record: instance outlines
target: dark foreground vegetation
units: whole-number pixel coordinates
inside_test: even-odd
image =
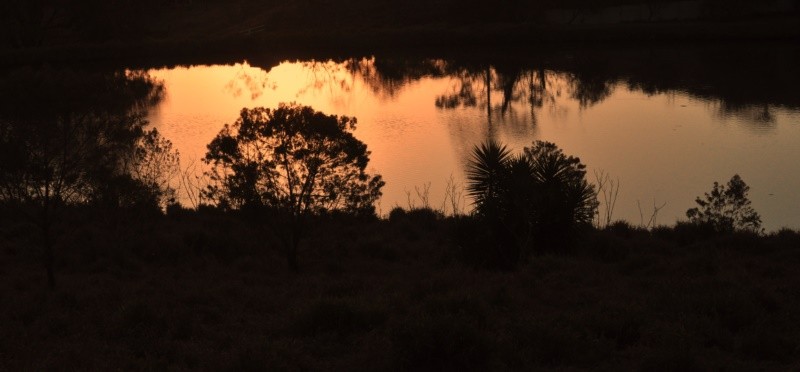
[[[445,216],[431,209],[392,210],[387,220],[376,217],[374,207],[384,181],[366,172],[370,151],[352,133],[356,119],[329,115],[295,104],[242,110],[238,121],[224,126],[208,147],[209,184],[197,191],[203,200],[192,210],[177,204],[172,182],[179,154],[154,130],[147,130],[146,112],[163,97],[163,86],[142,72],[86,72],[49,68],[16,70],[2,77],[0,109],[0,370],[161,370],[168,369],[243,370],[495,370],[579,369],[692,371],[697,370],[791,370],[800,368],[800,275],[800,232],[785,230],[764,235],[760,219],[747,198],[749,188],[737,174],[725,185],[717,183],[686,213],[689,220],[672,227],[639,228],[622,222],[591,223],[597,216],[599,186],[586,182],[585,165],[550,142],[535,142],[518,155],[491,141],[475,148],[468,167],[468,190],[476,206],[471,215]]]
[[[558,246],[560,250],[530,257],[514,271],[485,270],[464,263],[462,249],[453,241],[458,219],[439,217],[433,210],[396,211],[390,220],[333,218],[315,219],[301,250],[304,266],[299,275],[288,272],[279,244],[236,216],[209,209],[190,211],[172,208],[166,216],[120,215],[119,219],[100,218],[81,210],[70,211],[58,228],[64,234],[58,245],[58,288],[49,291],[34,247],[38,236],[13,216],[3,215],[0,256],[0,318],[0,370],[212,369],[217,370],[486,370],[579,369],[691,371],[696,370],[797,370],[800,323],[800,277],[795,273],[800,262],[800,233],[785,231],[763,236],[747,233],[718,234],[688,224],[645,230],[619,223],[602,230],[591,230]]]

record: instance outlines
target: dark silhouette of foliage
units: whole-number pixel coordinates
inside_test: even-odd
[[[128,173],[139,164],[128,161],[136,157],[138,140],[144,135],[146,109],[160,99],[162,87],[144,74],[132,73],[85,73],[66,70],[43,69],[36,71],[25,69],[10,73],[0,79],[0,193],[0,205],[17,208],[32,220],[42,232],[44,262],[50,287],[55,285],[53,269],[53,226],[58,220],[58,213],[65,205],[90,204],[119,207],[138,204],[143,200],[155,201],[159,192]],[[154,131],[150,136],[158,136]]]
[[[206,191],[206,195],[224,208],[267,212],[260,215],[271,215],[274,222],[269,224],[282,240],[290,268],[297,270],[297,248],[305,216],[337,211],[358,215],[374,215],[374,203],[381,195],[380,190],[384,183],[379,175],[371,176],[365,172],[369,159],[366,145],[354,137],[351,132],[355,127],[356,119],[325,114],[297,104],[282,104],[276,109],[263,108],[243,109],[240,118],[232,125],[226,125],[209,145],[204,161],[213,167],[208,174],[213,182]]]
[[[128,163],[129,173],[133,178],[141,183],[154,193],[159,206],[164,207],[176,201],[176,191],[169,182],[180,172],[180,156],[177,150],[173,150],[172,142],[160,135],[156,128],[146,132],[140,137]]]
[[[591,223],[598,205],[594,186],[588,183],[585,178],[585,166],[581,163],[579,158],[565,155],[555,144],[541,141],[536,141],[533,147],[524,149],[525,157],[530,165],[534,181],[540,188],[541,196],[540,224],[556,229],[565,231],[577,225]]]
[[[94,176],[97,180],[97,185],[89,197],[89,203],[97,207],[113,210],[124,209],[157,213],[176,201],[176,190],[171,186],[171,182],[180,171],[178,150],[173,150],[171,141],[161,137],[156,128],[147,131],[143,131],[135,141],[132,149],[121,155],[118,167],[99,170],[98,174]]]
[[[477,249],[469,248],[465,253],[467,260],[502,269],[512,269],[520,262],[526,252],[524,250],[531,235],[534,221],[527,212],[533,204],[528,198],[536,196],[530,189],[533,185],[531,173],[526,171],[527,164],[521,156],[512,156],[506,147],[492,140],[475,147],[467,171],[468,184],[467,189],[469,195],[473,198],[476,207],[475,215],[479,221],[487,226],[487,234],[480,236],[474,236],[468,230],[477,231],[478,226],[471,226],[462,232],[470,236],[473,243],[477,242],[481,245],[488,244],[490,248],[482,247]],[[465,221],[461,225],[470,226],[471,222]],[[469,242],[464,242],[468,248],[474,246]]]
[[[726,185],[721,185],[715,182],[710,193],[706,193],[704,198],[697,197],[695,201],[699,207],[691,208],[686,213],[691,222],[698,224],[706,224],[711,226],[718,232],[730,233],[735,231],[762,232],[760,215],[753,209],[747,195],[750,189],[737,173]]]
[[[531,242],[535,239],[546,245],[552,244],[554,239],[560,239],[579,226],[589,224],[594,216],[598,204],[594,187],[585,180],[585,167],[578,158],[566,155],[553,143],[537,141],[530,147],[526,147],[521,155],[511,155],[506,147],[492,140],[474,148],[467,172],[469,195],[474,199],[476,217],[488,226],[499,264],[502,268],[513,268],[530,250]]]
[[[508,165],[511,155],[506,146],[491,140],[473,148],[472,158],[467,173],[469,182],[468,193],[474,200],[479,214],[493,214],[494,210],[502,208],[502,197],[506,195],[507,179]]]

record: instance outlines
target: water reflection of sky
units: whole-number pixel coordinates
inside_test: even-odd
[[[396,205],[407,207],[409,196],[419,205],[415,189],[429,183],[430,204],[438,208],[444,200],[446,182],[451,176],[463,186],[465,159],[473,145],[491,136],[518,150],[538,139],[554,142],[569,154],[579,156],[588,167],[591,180],[593,171],[603,170],[622,183],[614,216],[638,224],[643,217],[646,223],[655,205],[666,204],[658,216],[658,223],[670,223],[683,218],[695,197],[710,189],[714,180],[724,182],[737,172],[751,187],[751,199],[769,231],[784,226],[800,228],[800,147],[800,113],[789,109],[765,106],[728,108],[722,101],[696,98],[685,92],[644,93],[623,83],[590,82],[578,87],[570,74],[550,71],[522,72],[512,84],[490,69],[492,91],[486,92],[486,75],[428,74],[409,79],[381,79],[374,70],[374,60],[360,60],[350,64],[285,62],[267,71],[244,64],[151,70],[151,76],[164,80],[167,98],[149,119],[179,148],[184,163],[198,162],[205,152],[205,146],[225,123],[233,123],[242,107],[275,106],[280,102],[296,101],[327,113],[358,117],[356,136],[367,144],[372,152],[370,167],[386,179],[380,210],[385,214]],[[436,107],[437,98],[460,91],[466,82],[472,85],[475,105],[456,105],[450,108]],[[503,110],[503,97],[514,97]],[[531,89],[543,79],[545,89]],[[433,69],[442,67],[443,62],[434,62]]]

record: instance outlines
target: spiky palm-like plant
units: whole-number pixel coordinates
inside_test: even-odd
[[[476,216],[486,230],[468,232],[485,238],[485,243],[489,247],[480,247],[471,253],[483,264],[504,269],[513,269],[522,257],[522,245],[519,238],[521,227],[520,222],[524,222],[525,218],[519,219],[521,209],[514,199],[519,195],[514,190],[519,183],[515,181],[515,177],[521,174],[516,168],[525,165],[519,158],[511,155],[507,147],[495,141],[490,141],[474,147],[467,171],[468,182],[467,191],[474,201]],[[475,244],[475,240],[468,243]]]
[[[502,145],[495,141],[491,140],[473,148],[472,155],[467,170],[468,183],[467,188],[468,193],[474,200],[476,208],[476,213],[483,215],[496,213],[503,209],[503,197],[506,193],[507,185],[505,184],[508,177],[508,164],[511,157],[510,153],[506,146]]]
[[[594,186],[585,181],[585,165],[581,164],[579,158],[565,155],[554,143],[535,141],[531,147],[526,147],[521,155],[512,155],[506,147],[494,141],[489,141],[474,148],[467,170],[469,195],[473,197],[477,217],[490,227],[494,242],[507,247],[499,249],[502,255],[516,262],[530,245],[533,235],[545,241],[561,238],[578,226],[590,223],[598,206]]]

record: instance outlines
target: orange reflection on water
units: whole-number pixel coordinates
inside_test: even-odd
[[[225,123],[233,123],[242,107],[275,107],[281,102],[297,102],[330,114],[354,116],[359,120],[355,136],[369,145],[371,171],[383,175],[386,184],[379,211],[385,216],[393,206],[422,205],[417,192],[429,183],[428,197],[432,207],[443,206],[446,182],[452,176],[457,185],[464,186],[464,165],[472,146],[488,138],[496,138],[517,151],[539,139],[554,142],[568,154],[579,156],[589,169],[588,178],[593,181],[593,170],[603,170],[622,183],[614,217],[636,223],[649,218],[654,204],[667,204],[658,214],[658,222],[668,224],[683,218],[696,197],[709,190],[714,181],[726,182],[736,172],[751,186],[751,197],[768,230],[785,226],[800,227],[800,165],[794,159],[800,159],[800,127],[797,113],[779,109],[770,113],[769,125],[755,123],[757,118],[721,116],[720,104],[697,99],[679,93],[648,95],[613,84],[580,99],[574,93],[578,90],[569,74],[550,71],[525,71],[513,85],[503,86],[504,81],[490,68],[489,90],[480,72],[469,76],[423,76],[405,81],[380,81],[371,58],[346,62],[285,62],[266,71],[246,64],[151,70],[149,74],[165,82],[166,100],[151,113],[150,120],[180,151],[183,163],[200,162],[207,145]],[[465,84],[472,88],[475,105],[455,105],[450,108],[436,107],[442,96],[461,92]],[[469,202],[462,199],[462,208],[469,210]],[[445,64],[437,60],[434,67]]]

